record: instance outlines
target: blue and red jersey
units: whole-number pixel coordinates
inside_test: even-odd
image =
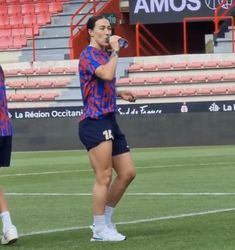
[[[11,121],[9,117],[7,105],[6,92],[3,73],[0,68],[0,136],[7,136],[12,135],[12,126]]]
[[[91,46],[87,46],[80,56],[79,65],[79,71],[83,104],[84,105],[82,119],[89,117],[96,119],[100,119],[110,113],[117,111],[116,100],[116,95],[115,84],[116,80],[115,78],[111,81],[106,81],[99,78],[95,75],[95,71],[99,66],[104,65],[109,62],[109,55],[107,51],[98,50],[98,49]]]

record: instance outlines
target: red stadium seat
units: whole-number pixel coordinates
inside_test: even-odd
[[[148,79],[146,80],[148,84],[160,84],[161,82],[161,78],[159,77],[148,77],[150,78],[146,78]]]
[[[7,27],[9,24],[9,19],[7,15],[0,15],[0,28],[3,27]]]
[[[8,8],[8,14],[9,16],[20,15],[22,14],[21,10],[21,6],[19,5],[9,5]]]
[[[51,73],[58,74],[64,74],[66,70],[66,68],[64,67],[53,67],[55,68],[51,68],[50,71]]]
[[[49,5],[49,12],[53,14],[59,12],[61,12],[63,10],[63,6],[61,2],[50,2]]]
[[[12,30],[10,29],[1,29],[0,27],[0,37],[7,37],[11,36],[11,34]]]
[[[8,10],[7,6],[4,6],[4,5],[0,7],[0,16],[3,15],[4,16],[8,15]]]
[[[18,37],[13,37],[13,43],[12,47],[15,48],[21,48],[21,47],[26,45],[27,41],[25,36],[16,36]]]
[[[152,97],[164,97],[165,93],[165,90],[163,89],[156,89],[149,91],[149,96]]]
[[[158,64],[143,64],[142,67],[144,71],[154,71],[158,69]]]
[[[141,85],[146,84],[146,78],[141,77],[143,78],[140,77],[138,78],[130,78],[130,84],[137,85]]]
[[[25,82],[24,87],[27,88],[37,88],[39,84],[38,83],[37,81],[27,81],[29,82]]]
[[[51,22],[51,17],[49,13],[39,13],[37,16],[37,24],[40,25],[45,25]]]
[[[73,73],[71,74],[76,74],[78,71],[78,67],[66,67],[65,69],[65,73],[68,74]]]
[[[184,88],[186,89],[181,89],[181,94],[184,96],[195,96],[197,92],[197,89],[195,88]]]
[[[143,65],[141,64],[134,64],[130,65],[130,67],[128,69],[129,72],[134,72],[143,70]]]
[[[192,82],[198,82],[196,83],[201,82],[206,82],[207,80],[207,76],[205,75],[193,75],[192,78]]]
[[[24,16],[23,17],[23,23],[24,25],[37,24],[37,19],[36,15],[31,13],[32,14],[28,14]]]
[[[143,90],[139,90],[133,91],[134,95],[138,98],[142,98],[141,97],[145,98],[149,97],[150,93],[150,91],[145,89],[141,89]]]
[[[204,62],[203,65],[204,68],[217,68],[218,66],[218,62],[216,61],[206,61],[208,62]]]
[[[217,94],[227,94],[228,92],[228,88],[226,87],[217,87],[212,89],[212,93],[216,95]]]
[[[14,102],[21,101],[25,101],[26,99],[26,94],[11,94],[8,96],[8,100]]]
[[[228,93],[231,94],[235,94],[235,87],[233,86],[234,87],[229,87],[228,89]]]
[[[24,82],[8,82],[8,86],[11,88],[15,89],[19,88],[23,88],[24,86]]]
[[[47,74],[49,74],[50,70],[50,68],[46,67],[48,68],[34,68],[34,72],[37,74],[41,75],[42,73],[42,75]]]
[[[23,15],[28,15],[33,14],[35,13],[35,9],[34,4],[30,3],[24,3],[26,4],[22,4],[21,9]]]
[[[180,83],[188,83],[192,82],[192,76],[181,76],[177,78],[177,82]]]
[[[229,74],[227,74],[223,76],[224,81],[235,81],[235,74],[233,73]]]
[[[121,78],[117,80],[117,84],[120,85],[125,85],[130,84],[131,79],[129,78]]]
[[[23,17],[20,15],[15,15],[8,17],[10,18],[9,23],[10,21],[10,25],[19,26],[23,24]]]
[[[164,83],[172,83],[172,84],[176,83],[176,76],[165,76],[161,78],[161,82]]]
[[[53,85],[53,81],[51,80],[45,80],[43,81],[39,81],[38,83],[38,87],[41,88],[51,88]]]
[[[180,96],[181,94],[181,90],[179,89],[167,89],[167,91],[165,93],[166,96]]]
[[[188,68],[188,64],[185,62],[176,62],[178,63],[173,63],[172,65],[173,69],[184,69]]]
[[[21,27],[17,27],[19,28],[12,28],[11,33],[11,34],[13,37],[16,36],[24,36],[25,34],[25,28]]]
[[[212,74],[214,75],[209,75],[207,79],[208,79],[208,82],[217,82],[222,81],[223,77],[223,74]]]
[[[46,2],[42,2],[35,4],[35,13],[37,14],[45,12],[48,12],[49,4]]]
[[[26,94],[26,97],[25,97],[27,101],[40,101],[41,99],[41,94],[39,93],[29,93],[31,94]]]
[[[56,100],[54,99],[60,95],[57,93],[45,93],[43,94],[42,94],[41,98],[42,100],[46,100],[50,101],[51,100]]]
[[[52,86],[53,84],[53,87],[57,88],[66,87],[68,84],[68,80],[58,80],[54,82],[53,82]]]
[[[188,68],[192,69],[203,68],[204,66],[203,67],[204,62],[192,62],[188,64]]]
[[[200,88],[197,90],[197,94],[200,95],[211,95],[212,93],[212,89],[210,88]]]
[[[0,49],[4,49],[11,48],[13,44],[13,40],[12,37],[0,37]]]

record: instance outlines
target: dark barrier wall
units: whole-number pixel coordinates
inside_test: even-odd
[[[130,10],[130,20],[131,24],[142,23],[146,24],[155,23],[169,23],[182,22],[184,17],[213,16],[213,12],[220,3],[222,3],[222,0],[179,0],[175,1],[169,0],[129,0]],[[228,0],[222,7],[222,12],[230,7],[235,0]]]
[[[131,147],[148,147],[171,146],[211,145],[226,144],[235,144],[235,117],[234,112],[216,112],[212,113],[206,112],[196,112],[194,113],[172,113],[156,115],[118,115],[118,120],[121,128],[126,135],[128,142]],[[13,119],[14,135],[13,147],[14,151],[49,150],[56,150],[79,149],[83,148],[78,138],[77,129],[78,117],[71,117],[69,118],[62,118],[26,119]]]

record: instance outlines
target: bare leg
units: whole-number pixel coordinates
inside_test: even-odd
[[[111,207],[115,207],[123,195],[126,189],[135,177],[136,174],[133,162],[131,156],[130,152],[126,152],[128,153],[121,154],[113,157],[113,167],[117,175],[112,184],[109,190],[107,205]]]
[[[0,188],[0,213],[7,211],[8,211],[7,203],[3,192]]]
[[[97,146],[98,147],[92,148],[89,152],[89,157],[96,176],[96,178],[93,189],[92,203],[93,205],[93,214],[96,215],[104,215],[105,205],[107,201],[109,187],[112,179],[112,141],[106,141],[101,143]]]

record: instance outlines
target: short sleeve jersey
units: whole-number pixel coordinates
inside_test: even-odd
[[[7,105],[6,92],[4,81],[4,77],[0,70],[0,136],[7,136],[12,135],[12,126],[11,121],[9,117]]]
[[[115,78],[111,81],[106,81],[101,79],[95,75],[95,71],[99,66],[104,65],[109,62],[109,55],[107,51],[102,51],[95,48],[91,46],[87,46],[80,56],[79,65],[79,71],[81,87],[81,91],[84,105],[83,111],[82,120],[88,117],[96,119],[100,119],[110,113],[117,111],[116,100],[116,95],[115,84],[116,80]]]

